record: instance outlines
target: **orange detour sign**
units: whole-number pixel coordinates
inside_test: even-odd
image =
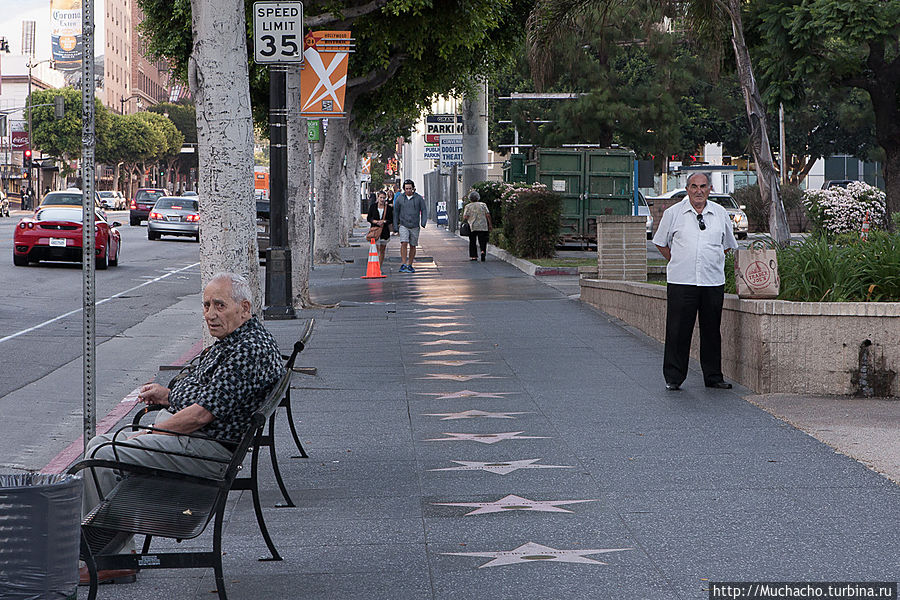
[[[349,55],[353,50],[354,43],[350,31],[315,31],[307,34],[304,40],[304,63],[301,72],[301,89],[300,94],[301,116],[308,118],[340,118],[345,116],[344,105]]]
[[[371,240],[369,253],[368,255],[367,270],[366,274],[360,278],[385,278],[386,276],[381,273],[377,249],[375,240]]]

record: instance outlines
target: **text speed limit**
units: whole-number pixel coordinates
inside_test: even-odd
[[[301,2],[255,2],[253,6],[254,24],[254,59],[256,63],[299,63],[303,61],[302,45],[303,35],[303,7]]]

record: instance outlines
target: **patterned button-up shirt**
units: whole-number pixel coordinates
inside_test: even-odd
[[[171,387],[169,398],[169,411],[174,413],[193,404],[199,405],[214,415],[214,420],[196,432],[224,441],[237,442],[250,423],[250,418],[285,371],[276,341],[254,316],[223,339],[219,340],[202,354],[196,367],[176,378]]]

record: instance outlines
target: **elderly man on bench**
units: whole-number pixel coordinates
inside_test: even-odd
[[[113,434],[97,436],[90,441],[86,457],[113,460],[206,477],[215,477],[223,472],[238,441],[249,426],[251,416],[285,372],[277,342],[252,313],[252,294],[245,277],[230,273],[219,273],[209,281],[203,291],[204,318],[210,334],[218,340],[199,356],[195,368],[183,372],[170,383],[171,389],[156,383],[145,384],[140,390],[139,401],[165,406],[154,423],[154,430],[132,434],[126,441],[120,433],[113,446]],[[88,514],[117,483],[119,476],[113,469],[98,468],[85,474],[84,515]],[[111,570],[98,572],[100,582],[131,582],[136,579],[134,570]],[[203,434],[215,440],[178,436],[187,433]],[[86,566],[80,569],[81,584],[89,581]]]

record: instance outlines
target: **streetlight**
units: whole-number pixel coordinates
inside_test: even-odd
[[[123,95],[120,99],[120,114],[125,114],[125,103],[134,98],[138,98],[137,107],[139,111],[143,107],[140,98],[142,97],[138,94],[133,94],[126,99]]]
[[[32,95],[32,69],[37,66],[44,63],[52,63],[53,59],[47,59],[34,63],[30,56],[27,63],[28,73],[28,110],[27,114],[29,138],[29,150],[31,149],[33,140],[32,117],[32,106],[33,102]],[[28,171],[28,186],[29,200],[34,197],[33,186],[33,182],[31,176],[31,167],[29,164]],[[23,156],[23,167],[24,165],[24,154]]]

